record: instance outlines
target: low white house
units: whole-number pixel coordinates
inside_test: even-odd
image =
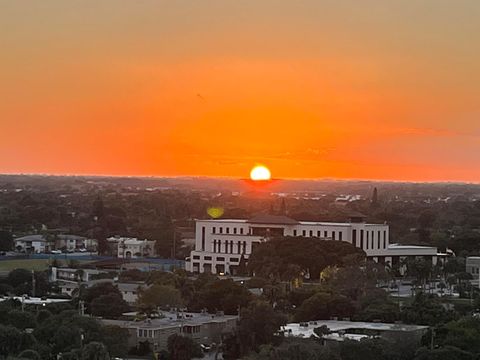
[[[145,283],[123,283],[119,282],[115,284],[118,288],[122,295],[123,300],[130,304],[134,304],[137,302],[138,298],[139,291],[148,287]]]
[[[47,241],[44,236],[39,234],[29,235],[14,239],[14,244],[17,251],[29,253],[44,253],[47,249],[48,246]]]
[[[78,249],[87,249],[91,251],[96,251],[97,247],[97,240],[93,239],[89,239],[85,237],[76,235],[65,235],[61,234],[56,237],[55,242],[56,249],[64,249],[68,251],[74,251]]]
[[[140,240],[136,238],[122,238],[117,244],[117,258],[124,258],[128,259],[133,258],[150,257],[155,255],[155,241],[144,240]]]

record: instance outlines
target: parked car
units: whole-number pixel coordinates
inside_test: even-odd
[[[50,253],[53,254],[62,254],[62,251],[60,250],[51,250]]]

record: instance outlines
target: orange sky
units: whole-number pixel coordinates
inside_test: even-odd
[[[356,178],[404,180],[480,180],[480,1],[476,0],[391,0],[301,0],[291,1],[269,0],[215,1],[103,0],[7,0],[0,2],[0,173],[108,174],[119,175],[202,175],[246,177],[254,163],[267,164],[276,178]]]

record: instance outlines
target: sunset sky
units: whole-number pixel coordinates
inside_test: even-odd
[[[217,0],[165,1],[155,0],[1,0],[0,9],[0,173],[104,174],[121,175],[194,175],[247,177],[253,164],[267,164],[275,178],[349,178],[444,181],[449,180],[480,181],[480,0],[293,0]]]

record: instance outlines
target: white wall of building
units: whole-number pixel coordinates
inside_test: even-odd
[[[239,265],[242,256],[247,260],[254,246],[275,236],[291,236],[314,237],[322,241],[344,241],[364,250],[368,258],[377,261],[393,263],[407,257],[421,257],[430,258],[435,265],[437,259],[437,248],[431,247],[390,244],[388,224],[371,224],[363,222],[332,223],[326,222],[296,222],[290,219],[290,223],[281,224],[277,223],[266,224],[234,219],[222,219],[218,220],[196,220],[195,248],[186,264],[187,271],[202,273],[206,272],[231,274],[235,272],[235,267]]]
[[[197,272],[210,271],[214,273],[222,272],[227,273],[232,273],[230,266],[238,265],[242,256],[247,260],[252,251],[252,247],[256,244],[267,240],[268,236],[255,234],[264,230],[271,235],[314,237],[330,241],[346,241],[364,250],[368,257],[387,256],[389,244],[389,226],[384,224],[350,223],[306,222],[299,222],[295,224],[267,224],[251,223],[247,220],[223,219],[219,220],[197,220],[196,227],[195,250],[191,252],[190,260],[186,265],[188,271]]]

